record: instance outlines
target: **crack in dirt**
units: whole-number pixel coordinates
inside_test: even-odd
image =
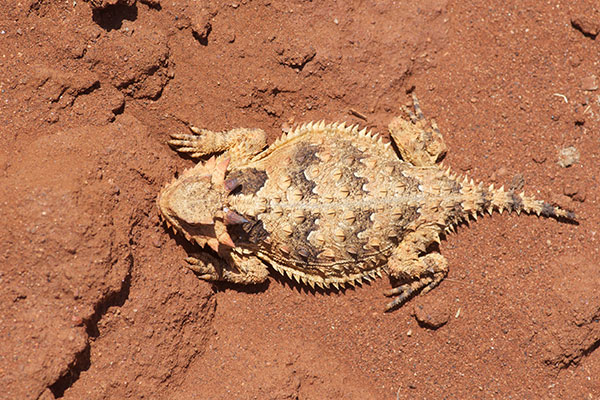
[[[133,253],[130,247],[126,260],[128,264],[127,272],[121,283],[119,290],[109,292],[94,305],[94,312],[88,320],[84,321],[88,338],[85,348],[80,352],[75,354],[74,359],[65,374],[58,378],[49,388],[55,398],[62,398],[66,390],[68,389],[79,379],[81,372],[86,371],[91,367],[91,346],[89,338],[97,338],[99,334],[98,324],[109,308],[114,306],[119,307],[123,306],[129,297],[133,264]]]

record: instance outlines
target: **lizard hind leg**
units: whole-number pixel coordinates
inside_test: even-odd
[[[404,269],[411,271],[411,276],[408,278],[409,282],[399,285],[383,293],[389,297],[394,297],[393,300],[386,305],[386,311],[390,311],[402,305],[411,298],[417,294],[425,294],[438,285],[447,276],[448,268],[446,259],[440,253],[431,253],[412,260],[405,261]]]
[[[229,254],[226,260],[211,256],[207,253],[203,253],[192,257],[187,257],[186,260],[189,268],[197,274],[203,280],[214,282],[227,282],[245,285],[259,284],[265,281],[269,274],[267,267],[261,260],[255,257],[246,257],[232,253]]]
[[[403,159],[413,165],[422,167],[435,165],[446,154],[447,148],[442,136],[434,119],[428,123],[421,110],[417,97],[413,93],[413,102],[414,112],[405,106],[404,111],[408,116],[410,120],[405,117],[397,117],[393,119],[389,125],[390,134],[394,142],[397,146]]]

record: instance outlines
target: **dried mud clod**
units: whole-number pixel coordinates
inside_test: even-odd
[[[128,7],[134,6],[137,0],[89,0],[90,5],[93,11],[101,10],[118,5]]]
[[[389,126],[391,137],[398,151],[376,134],[340,123],[327,124],[322,122],[304,124],[284,135],[264,150],[266,133],[258,129],[234,129],[223,134],[192,127],[192,134],[175,134],[169,143],[178,151],[194,158],[214,153],[223,153],[191,168],[161,190],[158,199],[160,212],[167,225],[198,245],[210,247],[218,257],[206,254],[187,258],[189,265],[202,279],[255,285],[267,279],[269,264],[276,271],[311,287],[339,289],[376,278],[386,273],[395,286],[384,294],[393,298],[386,309],[391,311],[419,293],[426,293],[438,285],[448,274],[448,262],[436,249],[441,236],[453,230],[456,225],[482,214],[505,210],[573,221],[575,214],[513,190],[497,189],[454,174],[439,163],[446,152],[446,146],[435,122],[426,121],[414,96],[414,110],[405,109],[405,115],[394,119]]]
[[[595,39],[600,31],[600,12],[597,12],[590,15],[580,14],[572,16],[571,21],[571,25],[585,36],[590,38]]]

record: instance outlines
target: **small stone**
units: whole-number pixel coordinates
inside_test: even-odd
[[[575,195],[573,195],[572,199],[575,201],[582,203],[586,200],[586,191],[584,190],[580,190],[582,191],[578,191]]]
[[[505,167],[501,167],[492,173],[492,174],[489,179],[491,183],[496,183],[502,180],[502,178],[507,174],[507,170]]]
[[[154,333],[154,329],[151,326],[147,326],[143,331],[143,336],[147,338],[148,338],[152,337]]]
[[[574,201],[583,202],[585,201],[586,197],[585,187],[579,183],[575,182],[576,183],[566,183],[563,189],[563,194],[573,199]]]
[[[140,2],[154,8],[158,8],[161,7],[160,0],[140,0]]]
[[[215,15],[211,13],[204,9],[202,9],[192,14],[191,21],[191,26],[192,32],[196,40],[197,40],[203,45],[207,45],[208,41],[208,37],[212,30],[212,25],[210,21],[213,17]]]
[[[582,60],[579,56],[575,55],[573,55],[569,58],[569,62],[572,67],[575,68],[579,66],[581,64]]]
[[[579,14],[571,17],[571,23],[573,27],[582,33],[586,36],[593,38],[597,36],[600,31],[600,19],[596,14],[595,16],[591,15]]]
[[[423,303],[414,305],[413,314],[420,326],[430,329],[434,330],[439,328],[447,323],[450,317],[450,314],[448,310],[444,308],[440,308],[429,304],[424,304]]]
[[[93,11],[103,10],[109,7],[119,5],[127,7],[131,7],[135,5],[136,0],[91,0],[89,3]]]
[[[573,112],[573,121],[576,126],[582,126],[584,125],[586,121],[586,117],[585,113],[586,109],[586,105],[584,104],[585,105],[575,107],[574,111]]]
[[[571,198],[563,194],[559,193],[551,193],[548,197],[548,202],[551,204],[559,206],[563,208],[569,208],[568,205],[573,202],[571,202]]]
[[[39,397],[36,398],[39,400],[54,400],[55,398],[54,394],[52,392],[48,387]]]
[[[589,91],[593,91],[598,90],[598,85],[597,78],[595,75],[591,75],[582,79],[581,84],[581,89],[584,90]]]
[[[296,70],[302,70],[305,66],[308,63],[314,59],[316,55],[316,50],[310,43],[297,41],[295,42],[278,44],[275,49],[276,58],[280,64],[290,67]]]
[[[236,35],[234,30],[233,29],[229,29],[224,32],[224,34],[225,40],[229,43],[234,43],[236,39]]]
[[[571,197],[577,194],[578,190],[573,184],[568,183],[564,185],[563,192],[563,193],[568,196]]]
[[[560,150],[558,158],[558,165],[564,168],[570,167],[571,166],[579,161],[580,157],[578,150],[575,147],[571,146]]]
[[[80,316],[74,315],[73,315],[71,319],[73,326],[82,326],[83,324],[83,320]]]

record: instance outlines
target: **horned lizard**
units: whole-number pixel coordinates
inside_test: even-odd
[[[387,311],[396,308],[418,293],[426,293],[439,284],[448,273],[448,262],[439,252],[429,251],[442,235],[453,229],[455,225],[485,212],[505,210],[530,213],[558,219],[575,220],[573,213],[515,191],[477,183],[443,168],[440,161],[447,149],[435,121],[426,122],[417,100],[413,95],[414,111],[404,108],[406,116],[394,118],[388,127],[392,142],[386,142],[377,135],[343,123],[308,123],[297,127],[266,147],[266,135],[261,129],[235,129],[222,133],[191,127],[192,134],[174,134],[168,144],[194,158],[220,153],[188,170],[163,188],[157,199],[160,212],[166,224],[200,246],[208,245],[215,253],[204,252],[186,260],[201,279],[246,284],[260,283],[268,278],[269,268],[312,287],[326,288],[352,285],[381,276],[384,271],[397,286],[386,292],[393,300],[387,304]]]

